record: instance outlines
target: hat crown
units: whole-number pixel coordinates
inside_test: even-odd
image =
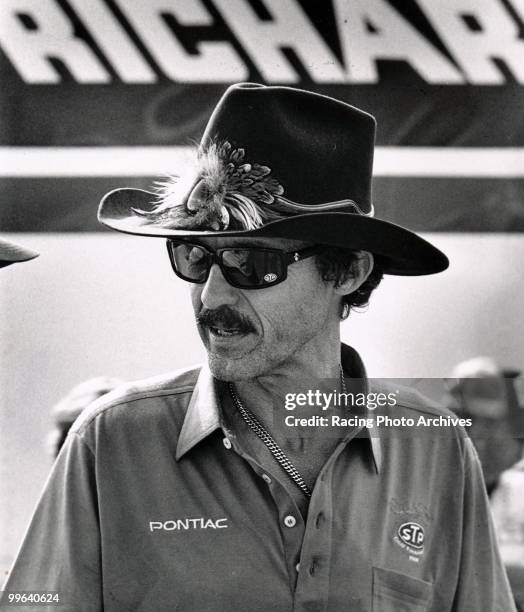
[[[229,142],[233,149],[244,149],[246,162],[269,166],[272,176],[283,186],[285,198],[305,205],[315,205],[343,200],[353,200],[364,215],[372,211],[371,194],[371,182],[376,123],[372,116],[348,104],[323,95],[282,86],[267,86],[250,83],[232,85],[220,100],[208,123],[201,142],[201,149],[205,150],[213,143]]]
[[[324,244],[348,249],[370,251],[385,273],[407,275],[431,274],[447,269],[448,259],[441,251],[409,230],[373,217],[371,182],[376,123],[371,115],[346,103],[320,94],[287,87],[240,83],[229,88],[220,100],[209,121],[201,140],[197,173],[190,177],[190,184],[170,179],[157,184],[155,193],[130,188],[114,190],[105,196],[99,207],[99,219],[111,228],[128,233],[182,239],[197,239],[206,236],[239,236],[296,239],[314,244]]]

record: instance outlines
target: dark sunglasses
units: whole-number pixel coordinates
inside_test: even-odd
[[[319,246],[308,247],[301,250],[287,252],[283,250],[259,247],[228,247],[212,250],[199,244],[173,240],[169,239],[166,243],[172,267],[176,275],[189,282],[202,284],[206,282],[213,264],[217,263],[224,277],[229,284],[235,287],[245,289],[259,289],[276,285],[284,281],[287,277],[287,266],[312,256],[321,250]]]

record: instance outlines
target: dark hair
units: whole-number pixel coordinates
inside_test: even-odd
[[[323,280],[329,282],[334,282],[337,287],[343,283],[346,279],[352,275],[354,267],[358,262],[360,257],[358,252],[348,249],[326,245],[321,247],[320,251],[316,256],[316,264]],[[349,315],[351,309],[366,306],[374,289],[378,286],[383,276],[383,269],[379,257],[374,257],[374,265],[372,271],[364,283],[355,291],[342,297],[342,302],[341,319],[346,319]]]

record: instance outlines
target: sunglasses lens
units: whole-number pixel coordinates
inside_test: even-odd
[[[172,257],[172,261],[177,273],[184,279],[194,282],[205,282],[210,266],[208,254],[204,249],[197,245],[187,244],[182,244],[170,243],[170,250]]]
[[[279,253],[260,249],[229,249],[222,251],[222,269],[227,279],[236,286],[248,288],[269,286],[277,283],[285,278],[285,266]]]

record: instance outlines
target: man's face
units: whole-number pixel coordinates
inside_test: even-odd
[[[213,265],[205,284],[191,284],[191,297],[199,332],[207,351],[210,369],[215,377],[222,380],[239,381],[268,374],[291,359],[315,352],[323,339],[328,325],[338,325],[339,298],[333,291],[332,286],[321,279],[313,257],[288,266],[287,280],[273,287],[254,290],[239,289],[232,286],[225,280],[218,265]],[[297,241],[276,239],[211,238],[199,241],[212,249],[228,246],[241,246],[278,248],[287,251],[298,250],[304,246]]]

